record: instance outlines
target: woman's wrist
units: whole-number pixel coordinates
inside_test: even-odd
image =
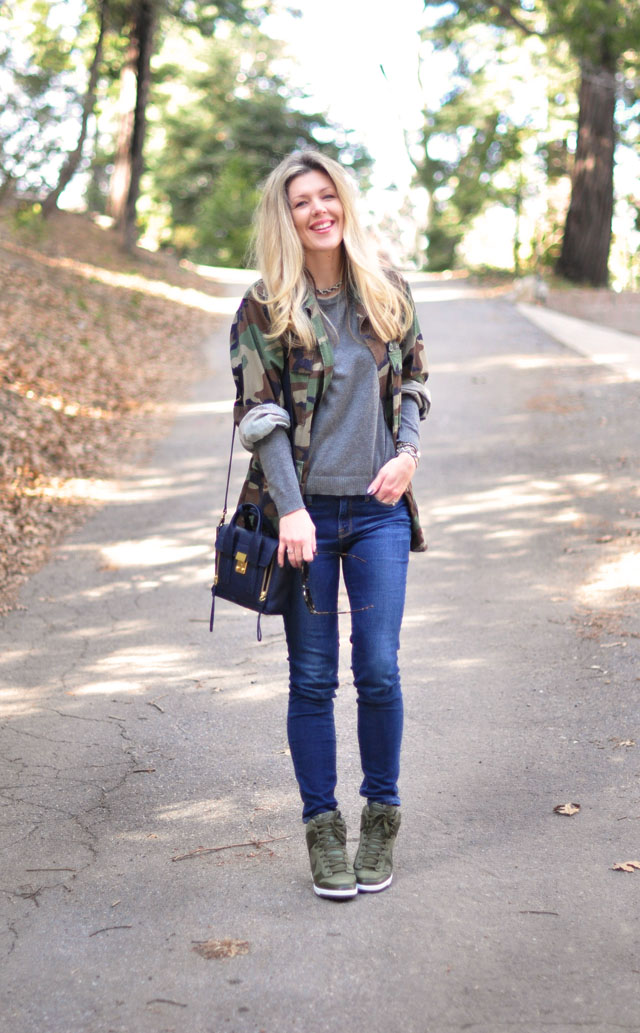
[[[396,447],[396,457],[397,457],[403,454],[410,456],[414,463],[417,469],[420,457],[420,453],[417,447],[412,443],[408,442],[398,441]]]

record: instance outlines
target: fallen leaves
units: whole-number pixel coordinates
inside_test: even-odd
[[[580,812],[580,804],[576,803],[564,803],[553,807],[554,813],[564,816],[572,816]]]
[[[556,814],[567,816],[572,816],[580,812],[580,804],[576,803],[566,803],[555,806],[553,809]],[[615,863],[611,866],[611,870],[632,873],[640,869],[640,861],[632,860],[631,861],[619,862]],[[623,741],[618,744],[624,746],[635,745],[634,741]],[[523,913],[552,913],[550,912],[520,912]]]
[[[207,960],[216,959],[224,959],[247,954],[249,951],[249,942],[243,940],[227,939],[219,940],[211,939],[211,940],[195,942],[192,950]]]
[[[216,293],[215,283],[180,269],[168,259],[139,251],[133,258],[121,254],[115,236],[97,228],[89,218],[59,212],[48,224],[41,240],[27,247],[17,242],[10,218],[0,218],[0,391],[3,432],[0,441],[0,522],[3,528],[0,561],[0,612],[9,608],[15,587],[45,560],[50,546],[84,514],[91,499],[91,482],[116,473],[135,446],[158,434],[162,427],[159,417],[164,403],[178,397],[197,373],[200,343],[212,327],[212,314],[184,300],[187,294]],[[154,291],[148,294],[121,284],[114,278],[82,277],[65,256],[88,259],[97,270],[130,267],[142,284],[153,284]]]
[[[555,806],[553,811],[559,815],[568,816],[572,816],[580,812],[580,804],[576,803],[566,803]],[[640,861],[632,860],[631,861],[619,862],[615,863],[611,866],[611,870],[632,873],[637,870],[640,870]],[[635,745],[634,741],[623,741],[618,744],[622,746]],[[533,912],[520,912],[523,913],[535,913]],[[548,912],[539,912],[543,914]]]
[[[562,414],[571,413],[583,410],[584,406],[581,400],[577,397],[571,398],[567,395],[563,395],[562,399],[557,393],[549,393],[545,394],[540,394],[530,397],[526,403],[527,410],[534,411]]]

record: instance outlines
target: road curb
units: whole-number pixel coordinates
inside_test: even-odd
[[[640,381],[640,337],[620,331],[616,331],[591,322],[549,311],[548,309],[525,303],[517,303],[516,307],[521,314],[544,330],[556,340],[586,356],[596,363],[608,366],[623,374],[628,380]]]

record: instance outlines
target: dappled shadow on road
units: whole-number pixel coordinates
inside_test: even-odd
[[[442,930],[455,939],[467,913],[489,924],[510,919],[504,910],[555,909],[561,894],[569,894],[576,851],[591,857],[595,848],[578,839],[575,824],[561,844],[552,806],[584,790],[601,803],[613,784],[620,796],[633,753],[609,742],[633,738],[624,698],[633,686],[637,623],[637,480],[629,417],[636,403],[630,388],[555,345],[523,321],[512,324],[508,305],[464,300],[455,306],[466,321],[456,326],[448,304],[421,314],[431,354],[435,403],[424,436],[416,489],[431,549],[412,558],[403,643],[406,733],[402,787],[405,809],[393,905],[417,943]],[[5,886],[19,930],[49,914],[65,906],[66,927],[87,952],[81,968],[92,973],[101,963],[95,929],[120,922],[128,949],[109,961],[113,972],[132,994],[131,955],[144,958],[152,941],[166,973],[175,972],[175,912],[165,918],[164,899],[179,897],[181,942],[217,934],[245,935],[250,921],[267,923],[270,950],[280,933],[272,915],[251,918],[239,909],[282,895],[283,938],[290,937],[291,911],[304,915],[317,903],[309,892],[307,862],[297,828],[299,803],[285,743],[286,651],[280,618],[265,620],[263,644],[255,642],[255,616],[220,602],[213,637],[207,627],[214,529],[220,514],[230,433],[228,388],[217,383],[181,408],[174,434],[143,471],[103,491],[110,505],[63,546],[22,596],[26,609],[6,618],[2,721]],[[345,664],[339,700],[341,804],[356,830],[359,774],[352,690]],[[557,866],[550,898],[543,898],[543,865]],[[531,932],[519,927],[507,941],[526,952]],[[240,453],[233,472],[231,498],[237,497],[244,466]],[[587,826],[593,843],[610,845],[594,817]],[[22,950],[7,924],[2,944]],[[594,898],[614,906],[599,883]],[[428,909],[415,907],[430,884]],[[340,626],[347,646],[347,617]]]
[[[470,305],[463,322],[435,306],[422,314],[423,327],[431,315],[434,407],[424,434],[417,492],[430,544],[429,554],[413,563],[403,641],[407,713],[405,763],[409,808],[416,811],[429,843],[415,841],[415,888],[421,884],[420,858],[426,857],[431,879],[458,887],[466,909],[491,927],[491,913],[514,914],[510,947],[528,954],[527,928],[517,924],[518,908],[546,908],[565,915],[577,856],[594,871],[592,886],[617,914],[620,899],[607,881],[607,869],[617,853],[632,850],[632,823],[620,824],[625,815],[638,813],[634,779],[637,772],[637,680],[640,637],[640,501],[638,492],[637,391],[625,378],[576,356],[522,320],[513,321],[506,307]],[[552,807],[568,799],[583,801],[582,825],[562,827]],[[442,906],[433,901],[440,923],[450,921],[451,896]]]
[[[524,622],[539,602],[556,596],[576,607],[585,603],[588,584],[598,584],[604,537],[627,534],[620,501],[634,487],[629,468],[601,439],[616,436],[599,400],[608,391],[613,406],[630,404],[623,386],[620,404],[614,399],[618,378],[545,341],[535,328],[522,329],[515,351],[503,337],[497,347],[495,330],[506,318],[493,308],[463,357],[456,356],[462,341],[437,341],[432,350],[436,403],[425,433],[425,454],[416,487],[431,540],[431,553],[412,562],[420,566],[418,597],[411,595],[403,638],[417,650],[424,632],[443,645],[441,660],[429,662],[440,670],[477,671],[488,665],[486,628],[500,631],[514,619]],[[102,501],[110,500],[108,528],[103,542],[94,540],[94,524],[62,548],[52,568],[39,579],[26,613],[14,616],[30,643],[4,653],[9,677],[16,676],[1,697],[3,717],[31,719],[62,692],[69,715],[83,717],[98,700],[107,711],[115,698],[136,699],[143,705],[176,692],[230,705],[282,699],[286,686],[281,622],[267,622],[266,646],[255,645],[253,616],[221,603],[214,637],[205,636],[213,535],[226,467],[224,447],[211,457],[206,441],[226,440],[231,402],[200,397],[182,405],[179,415],[189,446],[169,445],[162,462],[117,485],[101,481],[91,487]],[[483,629],[483,638],[453,634],[451,624],[465,601],[479,596],[483,604],[464,614],[464,629]],[[601,438],[591,466],[576,467],[586,434]],[[580,554],[581,581],[568,590],[564,574]],[[232,498],[236,496],[244,466],[241,451],[234,467]],[[191,436],[206,421],[205,444],[194,448]],[[625,571],[624,560],[605,559]],[[81,570],[87,587],[78,588]],[[455,655],[444,646],[455,641]]]
[[[128,869],[140,885],[170,886],[195,879],[192,935],[198,935],[206,889],[192,865],[175,865],[172,858],[197,848],[272,838],[283,818],[282,804],[297,812],[283,721],[286,682],[284,638],[279,618],[263,621],[264,643],[255,642],[255,617],[220,601],[214,635],[209,635],[208,620],[215,526],[220,516],[230,441],[230,377],[204,386],[178,408],[174,432],[145,467],[118,481],[85,482],[85,495],[109,504],[57,550],[52,562],[32,579],[21,598],[23,608],[9,615],[4,624],[0,711],[3,886],[14,924],[0,927],[0,948],[18,949],[14,929],[21,929],[37,899],[40,912],[59,907],[59,893],[91,893],[105,911],[123,895],[104,871]],[[91,919],[81,907],[72,922],[78,939],[85,942],[92,927],[113,923]],[[247,460],[241,450],[234,464],[230,497],[237,497]],[[250,846],[232,857],[235,869],[263,861]],[[227,857],[209,857],[209,869],[224,873]],[[131,903],[137,914],[147,905]]]

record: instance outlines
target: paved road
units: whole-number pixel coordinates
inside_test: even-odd
[[[434,408],[425,431],[417,488],[431,551],[412,559],[403,646],[407,714],[403,777],[404,821],[397,848],[397,874],[391,891],[338,905],[313,896],[285,736],[286,664],[279,618],[268,619],[258,646],[252,616],[220,603],[213,637],[206,626],[212,531],[219,512],[229,432],[226,333],[222,327],[208,344],[210,370],[149,462],[122,481],[110,503],[66,541],[22,593],[23,606],[3,621],[1,876],[2,1029],[15,1033],[390,1033],[618,1031],[640,1029],[640,872],[613,872],[613,863],[640,859],[639,560],[637,384],[548,337],[508,300],[415,285],[431,360]],[[339,704],[341,803],[355,841],[360,807],[352,689],[346,662]],[[576,800],[582,808],[574,817],[557,816],[553,806]]]

